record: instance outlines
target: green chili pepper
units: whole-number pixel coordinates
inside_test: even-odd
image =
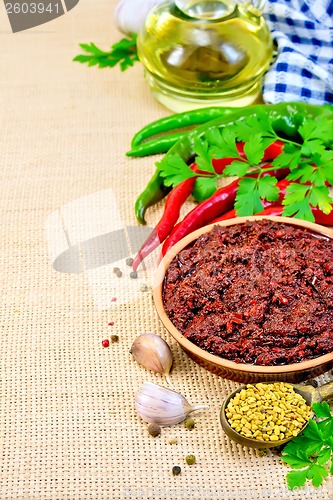
[[[325,106],[312,105],[300,102],[294,102],[290,103],[283,103],[268,105],[253,105],[246,108],[237,109],[233,112],[215,119],[209,121],[195,128],[183,135],[168,151],[165,155],[179,155],[187,164],[191,161],[195,155],[194,146],[196,140],[203,137],[206,132],[211,129],[216,128],[222,129],[235,122],[251,115],[255,115],[260,111],[264,111],[276,132],[285,134],[289,137],[297,136],[298,128],[306,117],[312,118],[325,116],[332,117],[332,110]],[[144,216],[146,209],[161,200],[170,191],[165,188],[157,166],[156,170],[146,189],[141,194],[138,199],[135,206],[136,217],[140,223],[145,223]],[[327,145],[332,142],[328,136]]]
[[[146,223],[145,218],[145,213],[148,208],[153,205],[157,203],[161,200],[168,194],[172,187],[167,187],[163,185],[163,180],[160,176],[157,168],[156,170],[143,192],[139,195],[135,203],[135,214],[137,219],[139,223],[145,225]]]
[[[141,157],[150,155],[161,154],[166,153],[177,141],[183,137],[186,132],[178,132],[166,135],[161,137],[157,137],[138,145],[133,147],[130,151],[126,152],[126,156],[133,157]]]
[[[134,135],[131,142],[132,149],[142,143],[145,139],[150,138],[158,134],[168,131],[201,124],[205,123],[215,118],[223,116],[231,113],[240,108],[224,107],[208,107],[174,114],[157,120],[145,126]]]
[[[178,155],[186,162],[190,161],[194,154],[194,144],[196,139],[203,137],[207,130],[215,128],[224,128],[236,121],[251,115],[255,115],[260,111],[264,111],[276,132],[284,134],[289,137],[297,136],[298,129],[306,117],[312,118],[326,116],[332,116],[332,110],[325,106],[320,106],[308,104],[300,102],[293,102],[291,103],[281,103],[269,105],[253,105],[246,108],[239,109],[232,114],[212,120],[190,131],[172,147],[167,153],[167,155]],[[328,146],[331,142],[328,133]]]

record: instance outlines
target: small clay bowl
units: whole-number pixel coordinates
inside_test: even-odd
[[[185,247],[203,234],[212,230],[214,223],[197,230],[185,237],[171,248],[161,261],[157,269],[153,289],[153,297],[156,309],[161,321],[172,336],[179,344],[189,357],[206,369],[222,377],[242,383],[250,383],[266,381],[282,381],[296,383],[321,375],[333,367],[333,351],[329,353],[307,361],[287,365],[271,366],[260,366],[233,362],[203,350],[184,337],[182,333],[174,326],[165,311],[162,296],[162,288],[166,270],[175,256]],[[333,230],[317,224],[298,219],[286,217],[274,217],[253,216],[249,217],[241,217],[220,222],[218,224],[224,227],[256,220],[267,219],[301,228],[308,230],[321,237],[333,238]]]
[[[229,423],[226,414],[226,409],[230,401],[237,393],[246,388],[245,384],[234,391],[233,391],[223,403],[220,412],[220,421],[223,429],[229,438],[243,446],[260,449],[277,448],[289,442],[293,437],[277,441],[264,441],[246,437],[234,430]],[[303,397],[307,405],[311,406],[313,402],[318,402],[330,398],[333,394],[333,381],[316,388],[310,385],[298,385],[292,384],[294,391]],[[307,425],[307,423],[300,429],[299,433],[303,431]]]

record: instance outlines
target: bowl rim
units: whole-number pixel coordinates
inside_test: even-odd
[[[190,243],[202,235],[212,230],[214,226],[218,225],[225,227],[244,223],[248,221],[253,221],[266,219],[303,228],[333,239],[333,228],[329,228],[318,224],[303,220],[289,217],[279,216],[245,216],[227,220],[207,225],[194,231],[183,238],[178,242],[168,251],[160,262],[155,273],[155,277],[152,289],[154,304],[160,319],[167,330],[186,352],[191,352],[195,357],[200,359],[211,365],[212,364],[220,368],[245,373],[268,375],[277,374],[285,374],[305,371],[327,363],[333,360],[333,351],[313,359],[286,365],[255,365],[243,363],[237,363],[210,353],[202,349],[184,337],[182,333],[175,327],[167,315],[164,308],[162,297],[162,289],[165,273],[170,263],[177,254]]]

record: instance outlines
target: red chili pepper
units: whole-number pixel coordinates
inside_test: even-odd
[[[315,220],[316,223],[329,226],[333,226],[333,209],[328,215],[323,212],[317,207],[311,207],[311,210],[314,216]],[[256,215],[279,216],[281,216],[283,212],[284,208],[283,206],[270,206],[272,207],[268,207],[264,210]]]
[[[209,223],[218,216],[230,210],[234,204],[237,190],[240,179],[237,179],[226,186],[219,189],[209,198],[200,203],[185,216],[183,220],[176,225],[165,242],[162,248],[162,256],[176,243],[181,239],[195,230]],[[290,169],[280,169],[270,173],[280,179],[285,177],[288,173]],[[256,177],[256,175],[254,174],[248,177]],[[271,175],[267,171],[267,175]]]
[[[287,179],[283,179],[277,183],[277,186],[279,190],[279,195],[278,200],[274,201],[268,201],[264,199],[263,198],[262,202],[264,209],[269,208],[267,207],[272,207],[281,205],[281,203],[286,193],[286,189],[290,184],[290,180],[289,182]],[[216,223],[222,221],[231,219],[237,217],[236,210],[232,209],[221,216],[213,220],[211,223]]]
[[[133,270],[136,271],[139,265],[144,259],[148,255],[163,242],[170,233],[179,218],[180,212],[182,206],[190,195],[192,193],[196,177],[191,177],[181,182],[181,183],[171,190],[166,200],[163,216],[143,244],[134,259],[132,266]],[[195,172],[200,173],[201,171],[197,169],[197,164],[193,163],[190,168]]]

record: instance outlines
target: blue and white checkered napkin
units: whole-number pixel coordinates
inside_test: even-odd
[[[265,18],[268,24],[277,47],[277,57],[264,77],[263,86],[263,98],[265,103],[274,103],[290,101],[302,101],[314,104],[333,104],[333,0],[269,0],[265,13]]]

